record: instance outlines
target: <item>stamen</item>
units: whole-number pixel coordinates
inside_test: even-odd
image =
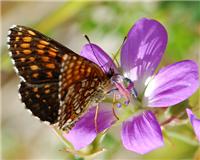
[[[121,103],[118,103],[116,104],[118,108],[121,108],[122,107]]]
[[[131,89],[131,93],[136,99],[138,96],[136,89],[134,87]]]
[[[129,91],[134,87],[134,83],[131,81],[127,88]]]
[[[132,81],[128,78],[124,77],[120,75],[114,75],[111,80],[112,80],[112,81],[115,85],[115,86],[119,92],[121,94],[117,94],[122,96],[126,99],[125,100],[124,104],[126,105],[130,105],[129,104],[132,96],[133,99],[137,99],[138,97],[138,95],[136,89],[135,90],[134,85],[133,81]],[[122,107],[121,106],[121,104],[117,104],[118,108]]]
[[[121,95],[123,95],[126,100],[126,101],[130,102],[130,92],[126,87],[124,84],[124,77],[120,75],[116,75],[112,77],[112,81],[115,85]]]
[[[130,102],[130,100],[127,100],[123,103],[126,105],[128,105]]]
[[[119,92],[123,95],[126,100],[126,101],[130,101],[130,93],[125,87],[122,83],[114,82],[116,87],[118,88]]]
[[[131,95],[135,97],[136,99],[138,96],[136,89],[134,88],[134,84],[130,79],[126,78],[124,78],[124,81],[129,83],[127,89],[130,91]]]

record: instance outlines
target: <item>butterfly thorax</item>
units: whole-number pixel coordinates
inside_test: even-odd
[[[109,94],[110,89],[111,91],[114,86],[112,84],[110,79],[107,79],[103,81],[98,87],[95,93],[94,92],[94,97],[93,97],[91,102],[99,103],[100,102],[104,100],[107,94],[108,92]]]

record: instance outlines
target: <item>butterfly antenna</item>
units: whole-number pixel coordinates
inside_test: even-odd
[[[84,35],[84,36],[90,45],[92,51],[96,59],[100,65],[100,66],[103,70],[106,74],[105,68],[104,70],[104,65],[102,65],[102,64],[99,60],[96,54],[95,53],[89,38],[87,35]]]
[[[126,36],[125,36],[121,45],[119,49],[118,49],[116,54],[112,54],[113,58],[113,62],[114,60],[117,64],[117,65],[119,69],[120,65],[118,61],[117,62],[117,57],[119,54],[121,49],[127,38]],[[107,65],[108,61],[107,63],[103,66]],[[110,65],[111,65],[111,64],[110,63]]]
[[[125,36],[121,45],[119,49],[118,49],[116,54],[112,54],[113,58],[113,62],[114,60],[117,64],[117,65],[119,69],[120,65],[118,61],[117,62],[117,57],[119,54],[121,49],[127,38],[127,36]],[[108,62],[104,64],[104,66],[108,64],[110,62]],[[111,65],[111,64],[110,63],[110,65]],[[111,67],[110,66],[110,68],[111,68]]]
[[[127,38],[127,36],[125,36],[121,45],[117,52],[113,57],[113,60],[117,63],[118,67],[120,66],[118,61],[117,60],[117,56],[119,55],[120,51],[122,48],[122,47],[124,44]]]
[[[118,69],[120,66],[120,65],[117,59],[118,52],[117,54],[113,55],[115,54],[112,54],[113,58],[113,62],[114,60],[117,64]]]

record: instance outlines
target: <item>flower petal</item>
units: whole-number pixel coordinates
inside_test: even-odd
[[[186,111],[190,120],[191,123],[193,127],[195,133],[200,143],[200,119],[199,119],[193,114],[191,110],[187,108]]]
[[[143,92],[144,90],[145,85],[145,81],[148,77],[152,75],[160,62],[161,59],[165,50],[167,43],[167,33],[163,25],[158,22],[154,20],[143,18],[136,22],[136,23],[130,30],[128,34],[127,39],[124,44],[121,51],[121,64],[122,68],[125,73],[125,76],[135,82],[134,82],[136,89],[139,93],[139,94]]]
[[[75,149],[78,150],[88,145],[94,140],[97,135],[97,134],[110,127],[116,120],[116,119],[113,114],[111,104],[103,103],[105,104],[100,104],[99,107],[97,118],[97,125],[98,133],[96,132],[95,123],[94,116],[95,118],[96,107],[94,107],[90,108],[88,112],[78,121],[69,133],[64,133],[64,135],[63,135],[68,141],[72,143]]]
[[[143,100],[144,104],[145,105],[153,107],[165,107],[169,106],[174,105],[186,99],[190,96],[198,89],[199,85],[198,71],[198,67],[197,65],[194,61],[190,60],[186,60],[184,61],[178,62],[168,66],[160,70],[156,76],[150,81],[145,91]]]
[[[124,147],[129,150],[136,152],[140,154],[144,154],[155,149],[164,145],[163,139],[159,123],[157,122],[156,118],[152,112],[150,111],[145,111],[145,112],[141,114],[138,116],[134,117],[127,121],[123,123],[122,128],[121,136]]]
[[[92,61],[100,66],[106,73],[109,72],[110,68],[111,68],[116,72],[117,72],[117,68],[110,56],[106,53],[98,46],[94,44],[87,44],[85,45],[84,45],[80,53],[80,55]]]

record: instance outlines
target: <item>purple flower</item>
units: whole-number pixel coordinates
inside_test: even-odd
[[[130,117],[123,121],[122,125],[121,136],[122,142],[125,148],[129,150],[134,151],[140,154],[144,154],[161,146],[164,144],[160,126],[154,114],[150,109],[152,107],[168,107],[176,104],[186,99],[194,93],[199,88],[198,69],[196,63],[190,60],[181,61],[165,67],[155,74],[155,71],[159,64],[166,48],[167,42],[167,33],[164,27],[159,22],[150,19],[142,18],[130,29],[126,40],[121,49],[121,67],[123,71],[122,77],[133,84],[126,88],[122,83],[116,83],[120,93],[127,98],[133,99],[128,107],[132,107],[138,110]],[[97,134],[103,130],[110,127],[116,120],[111,110],[105,109],[108,104],[102,103],[101,106],[101,111],[98,115],[98,133],[96,131],[94,125],[94,110],[87,112],[69,133],[65,135],[66,139],[70,141],[74,146],[76,150],[84,147],[93,141]],[[105,64],[103,67],[106,72],[111,68],[117,73],[120,73],[112,60],[101,48],[94,44],[87,44],[82,48],[81,55],[91,60],[101,66]],[[196,119],[192,118],[193,126],[196,126]],[[137,98],[133,97],[133,92],[137,94]],[[151,107],[147,111],[145,107]],[[127,97],[127,90],[129,95]],[[91,48],[92,45],[93,51]]]
[[[195,133],[200,143],[200,119],[199,119],[194,115],[190,109],[186,109],[186,111],[190,120],[191,123],[193,127]]]
[[[64,134],[64,136],[67,140],[71,142],[76,150],[78,150],[86,146],[92,142],[95,138],[97,135],[99,133],[108,128],[113,124],[116,120],[115,116],[113,115],[112,108],[111,104],[107,103],[103,103],[105,104],[100,104],[99,107],[97,118],[98,133],[96,132],[94,117],[95,119],[95,115],[96,107],[91,107],[87,113],[77,122],[73,128],[68,134]]]

